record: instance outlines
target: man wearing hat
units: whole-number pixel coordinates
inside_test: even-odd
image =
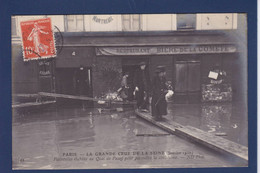
[[[136,71],[135,73],[133,82],[134,86],[134,94],[136,98],[137,102],[137,106],[139,110],[140,109],[144,111],[148,111],[149,97],[150,83],[150,78],[149,73],[146,67],[146,63],[145,62],[141,62],[140,64],[139,62],[139,67]]]
[[[152,100],[151,104],[152,110],[152,116],[157,120],[161,120],[163,115],[167,115],[167,103],[165,97],[168,92],[168,89],[166,83],[166,74],[165,67],[163,66],[157,66],[155,73],[155,76],[153,77],[152,84]]]

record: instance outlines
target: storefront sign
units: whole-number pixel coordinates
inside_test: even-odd
[[[92,20],[97,23],[103,24],[107,24],[113,21],[113,17],[111,16],[104,19],[99,17],[100,16],[93,16]]]
[[[96,48],[96,54],[99,55],[106,55],[110,56],[115,55],[157,55],[178,54],[197,54],[218,53],[232,53],[237,51],[237,49],[235,45],[199,45],[195,46],[169,46],[149,47],[100,47]]]
[[[51,77],[51,62],[40,61],[38,62],[39,68],[39,77]]]

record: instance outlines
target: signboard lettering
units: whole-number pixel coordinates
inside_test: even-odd
[[[198,45],[194,46],[169,46],[149,47],[100,47],[96,48],[96,54],[99,55],[149,55],[157,55],[178,54],[195,54],[216,53],[232,53],[237,51],[237,49],[235,45]]]
[[[97,23],[103,24],[107,24],[113,21],[113,17],[111,16],[105,19],[100,18],[97,16],[93,16],[92,20],[96,22]]]

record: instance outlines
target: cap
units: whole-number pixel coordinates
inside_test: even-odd
[[[163,72],[167,71],[165,69],[165,66],[158,66],[157,65],[156,70],[157,73]]]
[[[141,62],[140,61],[139,66],[146,65],[146,63],[145,62]]]

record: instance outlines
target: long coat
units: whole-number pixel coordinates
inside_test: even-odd
[[[88,78],[88,73],[86,69],[85,68],[82,70],[78,69],[76,70],[74,76],[75,74],[76,90],[76,94],[81,95],[88,95],[89,91]]]
[[[141,70],[140,68],[136,70],[135,73],[133,81],[134,87],[134,88],[137,87],[141,90],[149,90],[150,88],[150,83],[151,85],[149,73],[147,69],[147,68],[143,70]]]
[[[167,103],[165,97],[166,94],[168,90],[167,91],[166,78],[164,77],[160,78],[159,76],[155,76],[152,81],[152,100],[151,104],[152,110],[152,116],[159,118],[161,118],[162,115],[167,115]]]
[[[136,73],[135,71],[134,81],[133,79],[134,88],[137,87],[139,88],[139,91],[136,92],[137,107],[143,109],[147,109],[147,107],[149,103],[150,83],[151,84],[148,70],[146,68],[145,70],[137,69]]]

